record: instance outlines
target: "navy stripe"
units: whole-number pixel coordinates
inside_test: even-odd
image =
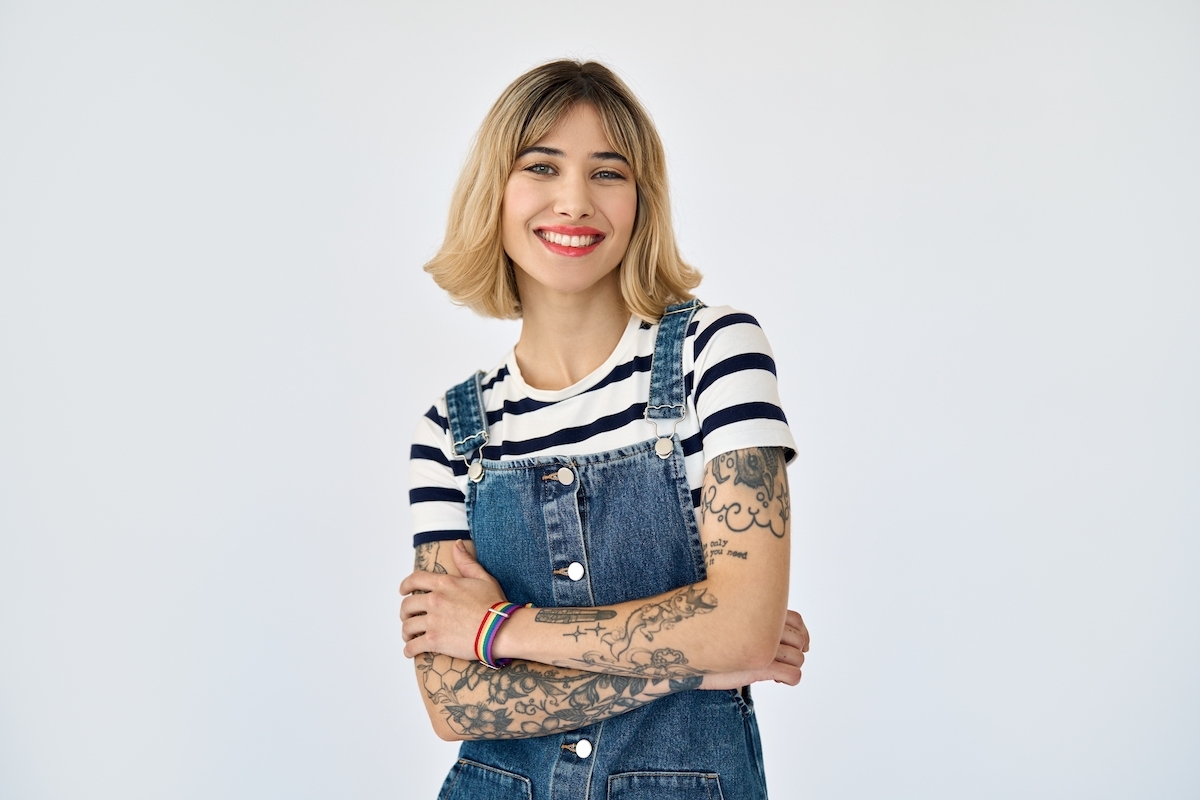
[[[412,444],[410,451],[410,459],[420,459],[432,461],[446,467],[450,467],[450,461],[440,449],[426,445]]]
[[[650,372],[652,365],[652,356],[638,356],[631,360],[614,368],[607,376],[594,386],[588,389],[587,392],[595,391],[611,384],[626,380],[634,374],[640,372]]]
[[[491,389],[496,383],[504,380],[510,373],[506,365],[503,365],[498,371],[496,375],[490,381],[481,381],[481,391],[486,391]]]
[[[410,459],[421,459],[435,462],[444,467],[451,469],[456,476],[466,475],[467,469],[466,462],[460,459],[449,460],[440,449],[426,445],[412,444],[410,451]]]
[[[409,504],[441,501],[465,503],[465,495],[458,489],[439,487],[420,487],[409,490]]]
[[[507,441],[498,447],[484,446],[483,457],[492,460],[497,460],[505,456],[519,456],[556,447],[580,443],[594,436],[620,429],[631,422],[643,418],[646,406],[643,401],[632,405],[624,411],[599,418],[591,424],[563,429],[552,434],[527,440]]]
[[[698,405],[700,398],[704,391],[720,378],[742,371],[751,370],[764,370],[776,375],[775,363],[771,357],[761,353],[745,353],[728,358],[706,369],[693,397],[694,403]]]
[[[753,402],[728,407],[715,412],[702,421],[701,432],[704,437],[708,437],[716,430],[727,425],[747,420],[762,419],[772,419],[781,421],[786,424],[786,418],[782,410],[777,406],[771,403],[761,402]]]
[[[736,324],[746,323],[761,327],[755,318],[749,314],[737,313],[722,317],[714,322],[700,334],[695,339],[693,347],[693,361],[698,360],[700,354],[711,338],[716,332],[726,327]]]
[[[431,406],[424,416],[439,425],[443,432],[448,432],[449,428],[448,419],[439,415],[436,406]]]
[[[413,539],[413,543],[414,547],[431,542],[461,539],[471,539],[469,531],[465,530],[440,530],[425,532],[414,534]]]
[[[688,337],[693,336],[697,330],[699,326],[699,318],[693,318],[689,325],[685,334],[685,338]]]
[[[534,411],[553,405],[553,401],[541,401],[530,398],[525,398],[517,402],[505,401],[500,410],[487,411],[487,422],[489,426],[493,425],[501,421],[506,414],[517,415]]]
[[[701,503],[702,490],[698,488],[691,490],[691,497],[693,508],[699,508]]]
[[[576,396],[582,396],[628,379],[637,372],[650,372],[652,365],[652,356],[640,356],[615,367],[598,383]],[[535,411],[553,405],[558,401],[541,401],[530,398],[525,398],[516,402],[506,401],[500,409],[487,412],[487,419],[489,426],[500,422],[505,415],[518,415]]]
[[[681,441],[682,450],[685,457],[703,451],[703,442],[701,434],[698,431],[697,433]]]

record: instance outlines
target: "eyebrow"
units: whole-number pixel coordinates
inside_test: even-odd
[[[565,153],[558,149],[535,145],[525,148],[517,154],[517,159],[536,153],[559,158],[565,157]],[[618,153],[610,151],[603,151],[590,154],[591,160],[613,160],[621,162],[628,166],[631,166],[626,158],[622,155]]]
[[[628,160],[622,155],[618,153],[609,151],[604,151],[600,152],[592,153],[590,157],[594,160],[616,160],[630,166]]]

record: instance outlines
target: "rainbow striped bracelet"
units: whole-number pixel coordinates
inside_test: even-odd
[[[475,641],[475,653],[479,662],[492,669],[498,669],[510,663],[511,659],[492,660],[492,649],[496,635],[500,627],[511,615],[516,610],[523,607],[519,604],[506,601],[502,601],[492,605],[486,612],[478,630]],[[529,603],[526,607],[533,605]]]

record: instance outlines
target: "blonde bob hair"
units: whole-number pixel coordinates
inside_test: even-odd
[[[456,303],[468,306],[481,315],[499,318],[520,318],[522,310],[512,261],[502,248],[501,211],[506,184],[518,154],[547,135],[558,121],[577,104],[588,103],[596,109],[610,144],[629,160],[637,186],[637,209],[631,239],[618,272],[623,299],[630,312],[647,321],[658,321],[667,305],[693,298],[690,290],[699,284],[702,275],[681,259],[671,222],[664,150],[651,119],[629,89],[613,72],[600,63],[560,60],[540,65],[517,78],[502,94],[486,115],[453,193],[445,238],[439,252],[423,267]]]

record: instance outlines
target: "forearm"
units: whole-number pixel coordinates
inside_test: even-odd
[[[788,589],[790,500],[782,451],[770,448],[753,448],[720,455],[707,464],[698,518],[708,575],[706,580],[650,598],[591,609],[545,608],[534,614],[517,614],[501,631],[495,642],[495,654],[622,675],[666,677],[757,669],[771,662],[784,625]]]
[[[549,608],[515,614],[498,633],[494,648],[495,656],[530,659],[543,663],[632,677],[681,678],[758,668],[772,661],[783,628],[787,596],[787,574],[740,576],[736,568],[724,572],[721,580],[706,580],[651,598],[596,608]]]
[[[478,662],[425,652],[416,658],[417,676],[430,717],[439,736],[446,740],[530,738],[580,728],[647,704],[668,694],[701,687],[702,678],[696,675],[677,678],[610,675],[519,660],[499,670],[491,670]]]
[[[529,738],[578,728],[613,717],[678,691],[702,687],[702,677],[695,671],[640,677],[613,676],[587,670],[563,668],[518,659],[501,670],[492,670],[477,662],[426,651],[415,658],[418,683],[435,732],[444,740]],[[447,575],[460,573],[445,542],[433,542],[417,546],[415,564],[418,571]],[[512,622],[531,613],[514,614]]]

